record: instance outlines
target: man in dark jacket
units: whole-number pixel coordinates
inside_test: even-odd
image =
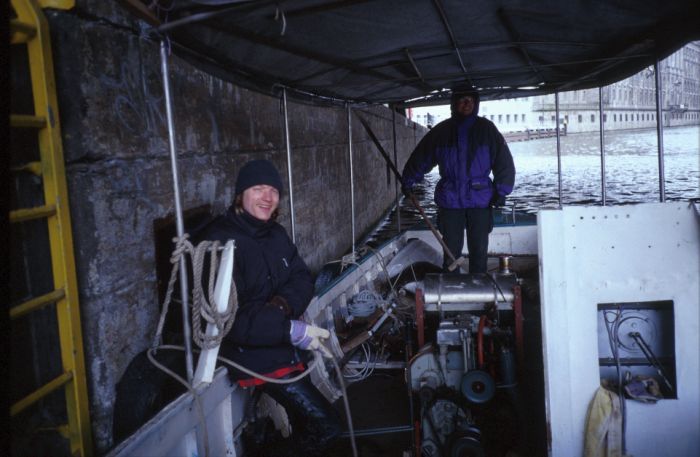
[[[318,349],[322,340],[329,337],[329,331],[305,323],[300,318],[306,309],[313,294],[313,280],[309,270],[283,227],[275,221],[282,187],[280,176],[273,164],[266,160],[255,160],[247,163],[240,169],[235,188],[235,201],[225,214],[215,219],[195,237],[199,240],[235,240],[234,277],[239,305],[232,328],[223,340],[220,351],[223,356],[253,371],[272,378],[288,378],[297,375],[305,369],[304,358],[298,349]],[[292,440],[273,446],[274,450],[264,451],[264,455],[318,455],[340,433],[339,422],[331,405],[311,383],[308,376],[290,384],[267,383],[237,370],[232,370],[231,375],[243,387],[257,386],[285,407],[293,428]]]
[[[512,192],[515,178],[515,169],[512,156],[503,137],[492,122],[478,115],[479,105],[479,93],[470,86],[462,86],[453,90],[451,101],[451,117],[437,125],[427,133],[412,153],[403,170],[403,193],[408,194],[416,183],[422,181],[425,174],[438,164],[441,178],[436,186],[434,198],[438,208],[438,227],[448,248],[457,259],[461,255],[464,242],[464,231],[466,226],[469,257],[469,273],[485,273],[487,269],[488,237],[493,227],[492,208],[505,205],[505,196]],[[449,257],[444,255],[444,268],[450,265]]]

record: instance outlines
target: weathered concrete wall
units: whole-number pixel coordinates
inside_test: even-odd
[[[81,0],[73,11],[49,13],[71,204],[95,447],[100,454],[112,446],[111,419],[115,385],[133,356],[148,346],[156,328],[158,309],[153,222],[174,213],[171,173],[158,44],[144,37],[144,26],[127,15],[116,2]],[[183,204],[185,209],[208,204],[219,213],[232,203],[234,181],[239,166],[253,158],[272,159],[287,183],[284,120],[279,99],[254,93],[208,75],[175,57],[171,58],[171,77]],[[351,244],[347,111],[342,108],[318,108],[289,101],[289,114],[297,242],[301,254],[313,270],[347,252]],[[358,237],[379,219],[395,199],[393,180],[387,181],[386,167],[357,120],[353,119],[356,227]],[[392,142],[391,112],[382,106],[364,109],[378,136],[390,151]],[[398,115],[399,168],[423,131]],[[289,200],[286,192],[281,201],[280,222],[290,230]]]

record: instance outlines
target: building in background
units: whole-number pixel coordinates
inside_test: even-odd
[[[656,108],[654,68],[650,67],[628,78],[603,88],[559,93],[560,124],[567,133],[575,133],[597,131],[600,126],[599,93],[603,96],[603,118],[605,130],[643,129],[656,127]],[[700,125],[700,42],[692,42],[659,63],[661,75],[661,100],[664,126]],[[506,133],[553,129],[556,125],[555,95],[549,95],[482,102],[479,114],[495,123],[501,132]],[[430,128],[450,116],[449,106],[413,108],[410,112],[411,119]]]

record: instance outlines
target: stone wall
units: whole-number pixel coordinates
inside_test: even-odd
[[[130,17],[118,2],[78,0],[76,8],[67,12],[50,11],[47,15],[50,23],[72,217],[94,440],[98,454],[112,447],[111,420],[115,386],[133,356],[148,347],[155,330],[159,311],[154,230],[154,221],[172,216],[174,209],[173,189],[158,43],[148,39],[145,25]],[[238,168],[249,159],[266,158],[275,163],[288,184],[284,121],[280,98],[255,93],[204,73],[174,55],[170,60],[171,83],[183,206],[187,209],[209,205],[213,213],[221,212],[232,202],[234,181]],[[341,107],[317,107],[289,100],[288,110],[291,145],[296,236],[300,252],[314,271],[347,252],[351,245],[351,213],[347,110]],[[395,182],[357,119],[352,120],[356,232],[357,238],[377,222],[395,200]],[[392,150],[392,112],[386,107],[378,106],[361,108],[387,149]],[[397,114],[397,131],[400,168],[424,130]],[[290,230],[289,192],[283,193],[279,222]]]

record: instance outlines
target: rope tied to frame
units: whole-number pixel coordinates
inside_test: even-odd
[[[217,310],[217,305],[214,301],[214,287],[218,270],[219,260],[218,252],[223,249],[218,241],[202,241],[196,248],[193,257],[193,274],[194,278],[193,291],[193,339],[200,348],[210,349],[219,345],[225,336],[230,330],[233,324],[238,305],[235,282],[231,281],[231,290],[226,308],[222,313]],[[207,250],[210,254],[210,263],[208,289],[208,295],[205,296],[201,282],[204,261]],[[215,326],[218,332],[216,336],[208,335],[202,329],[202,319]]]
[[[169,261],[173,265],[155,337],[152,346],[153,350],[162,344],[162,334],[166,316],[171,302],[175,283],[178,276],[182,258],[188,254],[192,257],[193,271],[193,293],[192,314],[193,340],[201,349],[210,349],[220,345],[223,339],[232,327],[238,305],[237,293],[235,283],[231,282],[231,290],[226,308],[223,312],[219,312],[213,299],[219,261],[219,253],[223,248],[218,241],[202,241],[196,247],[188,240],[189,233],[182,236],[173,238],[175,247]],[[208,288],[206,294],[202,285],[202,276],[206,253],[210,252],[210,262]],[[202,321],[215,326],[217,330],[217,335],[207,335],[206,331],[202,329]]]

